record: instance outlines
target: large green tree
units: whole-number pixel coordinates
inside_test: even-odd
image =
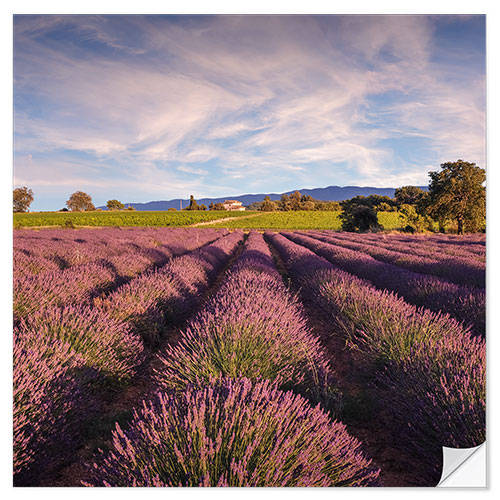
[[[71,195],[69,199],[66,204],[69,210],[74,211],[90,211],[95,210],[92,200],[91,196],[86,193],[81,191],[77,191]]]
[[[34,198],[33,191],[25,186],[18,188],[14,189],[13,194],[13,212],[25,212],[29,211],[29,205],[33,202]]]
[[[485,170],[474,163],[467,162],[459,159],[455,162],[449,162],[441,164],[441,170],[428,173],[431,179],[429,187],[428,210],[429,215],[438,220],[449,219],[457,221],[457,233],[462,235],[465,231],[472,232],[479,230],[484,226],[486,210],[486,190],[484,186],[486,178]]]

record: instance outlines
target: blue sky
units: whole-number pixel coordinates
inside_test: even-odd
[[[339,185],[395,187],[407,184],[427,185],[428,171],[438,169],[440,163],[461,158],[485,167],[485,20],[483,16],[16,16],[14,20],[14,186],[28,185],[36,194],[32,210],[60,209],[73,191],[88,191],[97,206],[111,199],[140,202],[194,195],[199,198]]]

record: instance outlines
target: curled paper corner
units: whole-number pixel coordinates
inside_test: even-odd
[[[453,448],[443,447],[443,468],[441,478],[438,487],[471,487],[478,488],[487,486],[486,473],[487,468],[486,455],[486,442],[474,448]]]

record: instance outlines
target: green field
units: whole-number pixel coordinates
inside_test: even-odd
[[[226,218],[232,219],[210,224],[204,227],[216,227],[250,229],[324,229],[341,230],[341,224],[338,216],[341,212],[311,211],[269,212],[261,213],[257,212],[213,211],[180,212],[160,211],[134,212],[130,211],[110,212],[96,212],[59,212],[21,213],[14,214],[14,228],[29,227],[60,226],[58,227],[113,226],[131,227],[135,226],[156,227],[185,227],[200,223],[214,221]],[[379,221],[386,230],[400,229],[400,221],[396,212],[380,212],[378,215]]]
[[[203,222],[207,222],[228,217],[239,217],[251,215],[256,212],[218,211],[184,211],[180,212],[166,211],[129,211],[109,212],[92,211],[94,212],[55,212],[21,213],[14,214],[14,228],[27,227],[60,226],[60,227],[83,226],[116,226],[131,227],[135,226],[174,227],[183,227]]]
[[[249,229],[322,229],[341,230],[341,222],[339,218],[340,211],[335,212],[317,211],[294,211],[290,212],[268,212],[250,218],[229,220],[218,223],[211,224],[207,227],[219,227]],[[399,229],[401,224],[397,212],[380,212],[378,216],[380,224],[387,230],[392,230]]]

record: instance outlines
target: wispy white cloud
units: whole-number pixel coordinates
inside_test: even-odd
[[[246,187],[262,191],[288,190],[314,179],[315,185],[348,184],[384,186],[426,182],[428,166],[461,157],[484,164],[484,74],[455,77],[454,70],[442,60],[436,60],[436,20],[422,16],[218,17],[167,17],[38,16],[15,19],[15,87],[16,177],[34,187],[48,181],[66,187],[78,181],[90,187],[113,178],[127,193],[140,185],[141,197],[160,192],[167,198],[195,190],[201,195],[222,195],[245,191]],[[66,162],[28,164],[21,159],[26,155],[60,158],[63,153],[78,165],[77,172],[69,174]],[[425,142],[425,149],[398,149],[391,140],[416,137]]]

